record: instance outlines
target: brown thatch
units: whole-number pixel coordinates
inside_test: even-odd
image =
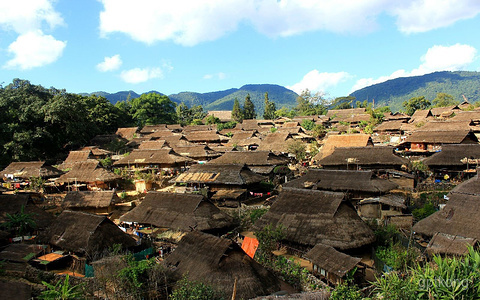
[[[410,136],[408,136],[404,143],[420,143],[443,144],[449,144],[472,143],[478,143],[477,137],[471,131],[465,130],[460,131],[417,131],[413,132]]]
[[[74,165],[70,171],[63,175],[59,177],[56,181],[58,183],[64,183],[87,182],[108,182],[116,180],[121,177],[101,167],[99,162],[95,160],[89,160],[87,161],[78,163]]]
[[[430,110],[428,109],[424,110],[416,110],[409,120],[409,123],[412,123],[425,122],[429,119],[433,118],[433,116]]]
[[[165,264],[173,269],[173,276],[179,279],[186,274],[189,280],[200,281],[211,286],[225,295],[225,298],[231,298],[235,282],[236,280],[236,299],[250,299],[257,296],[268,295],[281,290],[281,282],[278,278],[252,259],[233,241],[194,231],[183,237],[175,251],[166,258]]]
[[[71,169],[76,163],[88,161],[91,155],[91,151],[89,150],[83,150],[79,151],[70,151],[69,154],[63,163],[58,166],[61,170]]]
[[[291,137],[289,132],[283,131],[276,131],[278,132],[269,133],[261,142],[258,148],[258,150],[265,151],[272,151],[276,153],[280,152],[285,153],[289,152],[288,151],[288,145],[287,140]]]
[[[147,165],[157,165],[161,167],[169,167],[178,165],[182,167],[186,163],[191,161],[191,159],[178,155],[170,149],[135,149],[128,155],[124,157],[118,161],[113,164],[116,166]]]
[[[119,244],[125,248],[131,247],[135,245],[135,240],[121,230],[111,221],[107,217],[81,212],[77,212],[65,210],[57,217],[55,221],[48,229],[44,231],[38,236],[39,240],[59,248],[81,254],[87,254],[92,255],[100,251],[111,248],[115,244]]]
[[[344,193],[299,189],[284,188],[280,193],[268,212],[261,217],[255,224],[255,228],[260,229],[270,224],[275,227],[282,225],[285,230],[286,236],[285,240],[296,243],[309,246],[313,246],[320,243],[340,249],[346,249],[357,248],[372,243],[375,239],[373,232],[360,218],[353,207],[343,201]]]
[[[34,162],[13,162],[2,171],[3,176],[6,177],[10,174],[17,178],[27,179],[31,177],[36,177],[49,178],[59,176],[64,173],[54,167],[46,165],[45,162],[39,161]]]
[[[42,229],[50,225],[53,219],[53,216],[46,212],[41,208],[34,205],[30,200],[30,196],[27,194],[2,194],[0,197],[0,223],[8,221],[7,213],[11,215],[17,214],[21,212],[22,206],[24,207],[24,214],[31,214],[33,219],[35,222],[37,229]]]
[[[432,114],[434,117],[438,117],[447,112],[456,112],[460,111],[459,107],[456,105],[451,105],[453,106],[443,107],[437,107],[433,108],[430,110]]]
[[[163,139],[167,137],[176,136],[177,136],[181,137],[182,135],[178,133],[174,133],[172,130],[168,129],[163,129],[165,130],[159,130],[149,134],[148,137],[152,139]]]
[[[269,174],[276,166],[281,165],[285,165],[288,163],[287,159],[276,155],[269,151],[243,151],[241,152],[235,151],[225,153],[220,157],[213,160],[208,163],[211,164],[236,164],[243,163],[247,165],[249,169],[256,173],[263,174]]]
[[[228,141],[228,137],[220,135],[215,132],[217,131],[209,130],[207,131],[191,131],[186,133],[185,135],[186,139],[190,142],[206,142],[210,143],[219,142],[217,143]]]
[[[152,225],[157,227],[185,231],[190,231],[194,229],[202,231],[207,231],[225,229],[232,225],[232,218],[222,212],[214,205],[210,202],[205,200],[202,195],[177,193],[157,192],[149,192],[139,206],[124,215],[120,219],[121,221],[134,222]]]
[[[480,112],[479,110],[475,110],[473,111],[460,111],[456,112],[455,116],[450,119],[453,121],[471,121],[476,122],[480,121]]]
[[[257,183],[263,180],[265,178],[250,171],[244,164],[200,164],[198,165],[192,165],[188,171],[179,175],[176,179],[172,180],[177,183],[198,183],[220,185],[227,185],[242,186]]]
[[[211,124],[213,125],[188,125],[184,127],[183,128],[183,132],[186,133],[194,131],[210,131],[212,130],[216,132],[217,130],[217,125],[215,124]]]
[[[145,125],[140,131],[141,134],[144,135],[148,135],[158,131],[167,130],[166,124],[158,124],[156,125]]]
[[[480,241],[480,218],[478,218],[480,211],[480,181],[477,176],[454,188],[447,196],[449,200],[443,209],[438,211],[415,224],[413,230],[418,233],[428,236],[432,236],[438,232],[453,235],[457,235],[468,238],[474,238]]]
[[[422,126],[421,127],[417,127],[416,131],[425,131],[429,132],[436,131],[468,131],[471,129],[470,125],[470,121],[452,121],[448,120],[450,121],[431,121],[426,123]]]
[[[321,244],[317,244],[317,245],[305,254],[305,257],[311,261],[315,265],[322,269],[326,270],[327,272],[332,273],[341,278],[347,274],[351,270],[361,261],[361,258],[353,257],[343,253],[336,250],[330,246]]]
[[[260,142],[260,139],[254,136],[255,131],[236,131],[226,145],[233,146],[245,146],[252,145],[256,144],[257,146]]]
[[[403,113],[397,112],[392,114],[391,112],[387,112],[389,113],[384,113],[384,121],[392,121],[397,120],[408,121],[410,118],[410,116]]]
[[[0,253],[0,261],[6,261],[20,263],[25,263],[32,259],[37,257],[37,256],[45,251],[46,246],[42,245],[24,244],[10,244],[4,249]]]
[[[437,167],[437,168],[453,166],[467,166],[468,163],[471,166],[477,165],[480,160],[480,144],[452,144],[448,145],[442,145],[442,151],[436,153],[423,161],[427,166],[432,167]]]
[[[362,115],[366,114],[366,109],[364,108],[354,108],[350,109],[329,110],[326,115],[330,120],[334,122],[343,121],[351,118],[358,115]]]
[[[138,147],[138,149],[143,150],[156,150],[161,149],[167,147],[167,144],[165,140],[146,140],[148,141],[143,141]]]
[[[468,253],[468,246],[472,246],[474,247],[478,244],[478,240],[474,238],[466,238],[461,236],[455,235],[451,235],[443,233],[437,232],[432,238],[429,243],[426,249],[429,254],[443,254],[460,256],[464,255]]]
[[[230,199],[235,200],[239,198],[247,192],[247,190],[245,189],[223,189],[216,191],[216,193],[210,198],[213,200],[219,200]]]
[[[24,282],[12,280],[7,280],[7,278],[0,279],[0,287],[2,298],[4,300],[28,300],[32,299],[32,287],[28,284]]]
[[[366,198],[362,200],[357,204],[361,205],[377,203],[380,203],[395,207],[397,207],[401,209],[406,209],[407,207],[405,204],[405,198],[401,196],[392,194],[388,194],[386,195],[382,195],[378,197],[370,198]]]
[[[137,127],[130,127],[126,128],[118,128],[116,132],[116,135],[128,140],[131,140],[136,137],[139,133],[139,128]]]
[[[394,148],[390,147],[343,147],[341,148],[336,148],[331,155],[329,155],[317,161],[317,163],[325,167],[328,166],[360,166],[364,168],[374,167],[389,168],[399,168],[403,165],[408,165],[408,160],[394,154]]]
[[[228,111],[208,111],[207,116],[213,116],[219,119],[220,119],[221,122],[229,122],[233,120],[232,117],[232,111],[230,110]]]
[[[366,134],[343,134],[341,135],[328,135],[326,139],[324,140],[323,145],[318,154],[314,158],[314,160],[319,160],[331,154],[336,148],[347,147],[360,147],[373,146],[373,142],[370,135]]]
[[[259,125],[257,120],[255,119],[250,119],[246,120],[243,120],[242,123],[238,123],[236,126],[236,128],[241,129],[245,131],[257,131],[261,129],[261,128]]]
[[[192,159],[199,160],[206,160],[216,158],[218,157],[222,154],[218,152],[213,150],[209,147],[206,145],[195,145],[181,146],[175,145],[173,146],[172,147],[174,152],[182,156],[188,157]]]
[[[299,178],[293,180],[283,185],[284,187],[303,188],[308,188],[321,190],[340,191],[379,193],[385,193],[397,187],[398,185],[388,180],[378,178],[374,177],[372,171],[361,171],[339,170],[310,169],[307,174]]]
[[[95,209],[102,208],[106,208],[110,207],[115,204],[115,202],[119,200],[115,192],[113,191],[69,191],[65,197],[62,204],[62,207],[68,209],[94,208]]]
[[[406,121],[402,120],[394,120],[392,121],[385,121],[380,124],[374,128],[374,131],[378,132],[401,131],[402,125],[405,124]]]

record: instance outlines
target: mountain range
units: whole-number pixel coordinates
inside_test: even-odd
[[[456,101],[461,102],[466,98],[471,104],[480,99],[480,72],[458,71],[453,72],[447,71],[441,71],[419,76],[397,78],[363,88],[350,94],[355,97],[357,101],[362,101],[375,102],[375,107],[382,106],[389,106],[392,111],[401,111],[403,102],[413,97],[424,96],[430,101],[434,99],[438,93],[446,93],[452,95]],[[249,94],[255,106],[258,116],[263,113],[265,92],[268,92],[269,100],[275,102],[277,109],[284,107],[291,108],[295,106],[298,94],[282,86],[270,84],[249,84],[241,87],[207,93],[183,92],[177,94],[167,95],[171,100],[177,103],[183,102],[189,106],[196,105],[202,105],[205,110],[232,110],[234,99],[238,99],[242,105],[245,97]],[[82,95],[94,95],[103,96],[113,103],[128,99],[132,99],[141,96],[133,91],[121,91],[116,93],[96,92]],[[160,93],[156,91],[149,91],[156,93]]]

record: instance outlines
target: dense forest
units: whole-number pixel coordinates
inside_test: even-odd
[[[434,99],[438,93],[444,93],[452,95],[457,102],[461,102],[464,100],[463,95],[467,98],[470,103],[477,102],[480,98],[480,72],[466,72],[462,71],[454,72],[444,71],[424,75],[393,79],[382,83],[373,85],[353,92],[350,96],[354,97],[358,100],[367,100],[371,102],[375,99],[375,106],[380,105],[389,106],[392,111],[397,111],[401,110],[403,102],[411,98],[424,96],[428,100]]]

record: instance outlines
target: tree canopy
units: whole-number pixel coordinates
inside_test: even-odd
[[[147,94],[143,94],[139,97],[131,100],[131,107],[130,111],[132,115],[138,126],[161,124],[172,124],[176,122],[176,118],[175,103],[170,100],[167,96],[154,93]]]
[[[263,118],[267,120],[274,120],[276,116],[275,112],[276,110],[276,106],[274,102],[270,101],[268,96],[268,92],[265,93],[264,111]]]
[[[243,110],[243,119],[255,119],[256,117],[255,107],[253,103],[249,94],[248,93],[245,99]]]
[[[426,109],[431,105],[430,101],[425,98],[424,96],[419,96],[421,97],[414,97],[408,100],[403,102],[402,105],[404,108],[406,114],[411,115],[417,110],[421,110]]]

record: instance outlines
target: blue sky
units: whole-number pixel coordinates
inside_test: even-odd
[[[285,86],[299,93],[306,88],[324,93],[327,98],[345,96],[356,89],[393,78],[418,75],[445,70],[459,70],[480,71],[479,48],[480,0],[297,0],[179,0],[173,1],[151,0],[15,0],[0,0],[0,83],[8,84],[15,78],[21,78],[48,87],[62,88],[75,93],[100,91],[113,92],[132,89],[138,93],[156,90],[165,94],[172,94],[184,91],[208,92],[240,87],[245,84],[258,84],[267,83]]]

